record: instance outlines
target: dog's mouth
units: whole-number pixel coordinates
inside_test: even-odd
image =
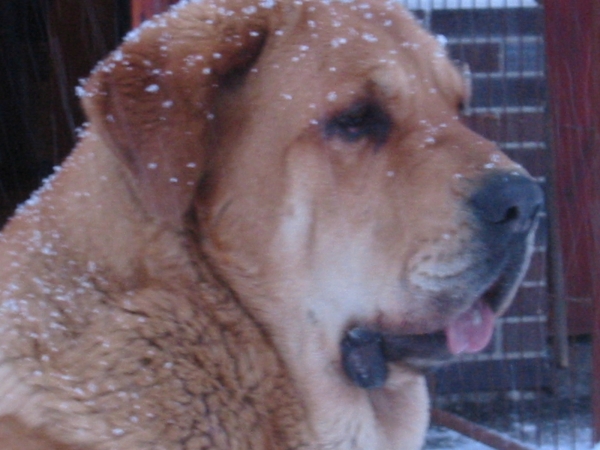
[[[484,349],[490,342],[493,335],[496,316],[510,301],[520,274],[509,271],[500,275],[497,280],[490,285],[484,293],[471,303],[469,308],[453,317],[445,326],[431,333],[410,335],[371,329],[367,327],[354,327],[347,332],[342,342],[342,362],[345,373],[355,385],[367,389],[381,387],[386,382],[389,363],[402,363],[418,371],[425,371],[433,369],[451,361],[458,355],[465,353],[475,353]]]
[[[474,353],[483,350],[490,342],[494,329],[495,315],[489,304],[482,300],[477,300],[467,311],[463,312],[451,321],[444,329],[434,333],[415,335],[399,335],[388,333],[381,333],[382,350],[387,361],[403,361],[417,368],[427,368],[442,363],[456,355],[464,353]]]

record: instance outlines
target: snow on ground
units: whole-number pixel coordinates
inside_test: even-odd
[[[432,426],[428,433],[425,450],[451,450],[455,449],[466,450],[493,450],[493,448],[473,440],[454,431],[440,426]],[[600,443],[592,448],[592,437],[591,428],[584,427],[574,436],[570,433],[566,432],[566,427],[563,432],[551,437],[546,435],[546,441],[537,444],[531,441],[527,440],[521,441],[525,444],[531,446],[532,449],[545,450],[600,450]]]
[[[428,432],[427,441],[425,446],[425,450],[444,449],[448,450],[452,449],[471,450],[490,450],[490,447],[470,439],[452,430],[442,427],[436,426],[432,426]]]
[[[587,339],[570,342],[571,364],[569,369],[560,370],[553,369],[554,384],[551,389],[541,389],[537,392],[523,392],[513,395],[497,393],[460,397],[438,398],[436,406],[528,445],[533,449],[544,450],[600,450],[600,444],[592,445],[592,424],[590,380],[592,379],[591,360],[591,341]],[[491,447],[481,444],[444,427],[432,426],[428,434],[425,450],[491,450]]]

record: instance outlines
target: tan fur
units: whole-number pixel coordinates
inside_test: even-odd
[[[91,124],[63,168],[9,223],[0,238],[0,444],[2,449],[374,449],[419,449],[427,423],[427,396],[423,376],[400,364],[393,366],[385,388],[368,391],[350,384],[340,368],[339,344],[345,329],[357,322],[413,333],[437,330],[447,320],[432,307],[422,278],[469,266],[461,247],[472,231],[460,217],[460,206],[492,159],[498,168],[520,170],[491,144],[464,127],[457,117],[457,106],[465,92],[460,78],[439,47],[400,7],[377,0],[361,3],[284,1],[265,7],[248,0],[194,2],[154,19],[98,67],[85,85],[84,104]],[[389,141],[378,152],[361,140],[352,144],[323,136],[322,122],[358,98],[376,98],[387,107],[395,124]]]

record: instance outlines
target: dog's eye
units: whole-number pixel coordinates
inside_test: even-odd
[[[387,113],[377,104],[367,103],[362,103],[353,106],[332,118],[326,124],[325,133],[328,138],[338,137],[348,142],[353,143],[363,138],[371,138],[376,145],[381,145],[387,140],[391,127],[391,120]]]

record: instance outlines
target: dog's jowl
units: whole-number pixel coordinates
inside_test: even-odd
[[[146,23],[96,67],[79,91],[89,122],[78,145],[61,169],[17,212],[0,235],[0,441],[3,449],[129,449],[419,449],[428,423],[428,401],[423,372],[462,353],[482,350],[490,340],[495,318],[507,309],[528,263],[542,195],[532,178],[491,143],[465,127],[458,114],[468,89],[441,46],[394,1],[203,0],[183,2]]]

